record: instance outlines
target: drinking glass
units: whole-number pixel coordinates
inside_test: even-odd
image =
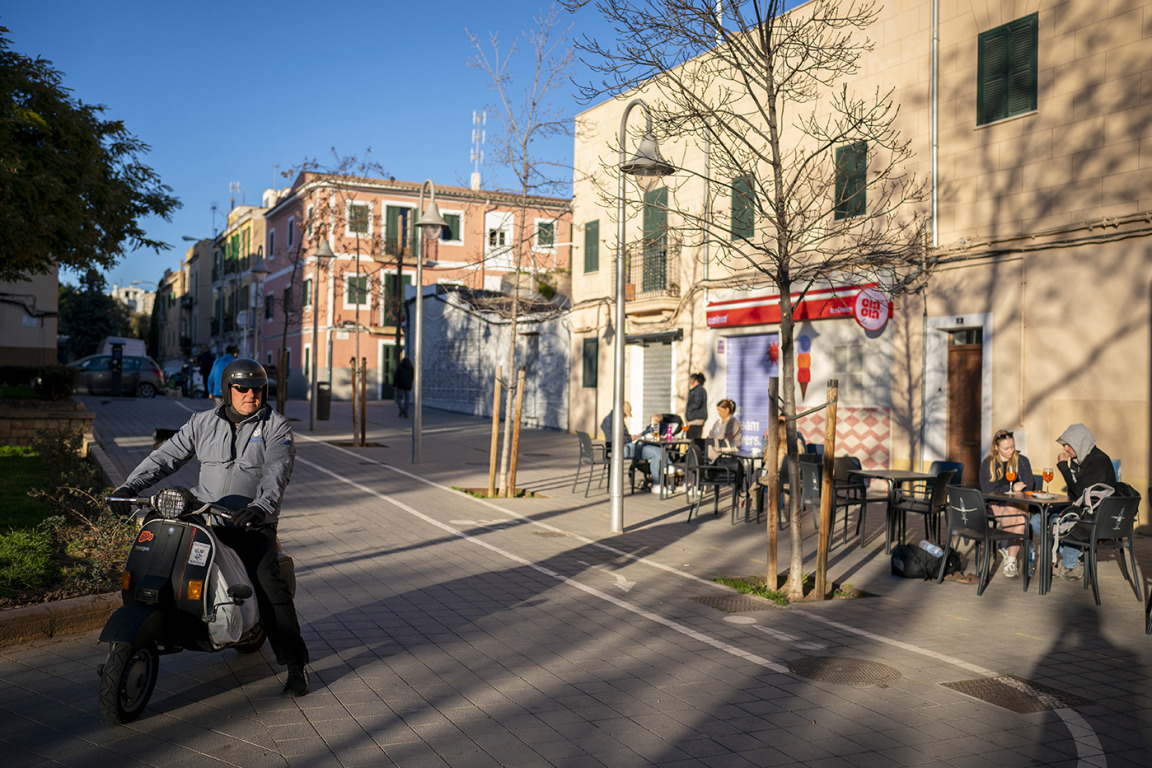
[[[1015,482],[1017,477],[1017,473],[1013,470],[1009,468],[1005,472],[1005,476],[1009,484],[1009,490],[1010,492],[1014,490],[1013,486]]]
[[[1042,477],[1044,481],[1044,491],[1048,493],[1048,483],[1050,483],[1054,477],[1054,473],[1052,467],[1045,467],[1042,471]]]

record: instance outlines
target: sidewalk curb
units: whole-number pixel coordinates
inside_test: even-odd
[[[0,648],[18,645],[31,641],[79,633],[102,627],[109,617],[121,605],[121,593],[114,592],[100,595],[90,595],[0,611]]]

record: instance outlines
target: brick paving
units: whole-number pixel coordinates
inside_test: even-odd
[[[610,535],[607,489],[571,493],[576,437],[537,429],[522,433],[518,481],[537,498],[482,501],[451,489],[487,486],[489,422],[456,414],[425,413],[422,465],[412,465],[409,421],[397,419],[392,402],[369,403],[368,438],[380,447],[348,448],[350,406],[334,402],[332,418],[310,434],[306,403],[289,403],[298,438],[298,459],[284,508],[281,538],[297,562],[298,608],[312,655],[312,694],[296,701],[280,697],[283,675],[267,648],[255,655],[182,653],[162,658],[158,688],[140,721],[108,729],[97,711],[95,669],[105,655],[94,631],[0,650],[0,748],[7,766],[914,766],[1147,765],[1152,729],[1152,639],[1144,634],[1144,612],[1112,558],[1101,563],[1102,607],[1078,583],[1058,582],[1047,597],[998,576],[979,599],[973,585],[908,581],[891,576],[883,549],[881,505],[874,503],[866,548],[833,542],[829,579],[866,590],[861,599],[725,612],[695,600],[734,594],[710,578],[763,573],[765,525],[706,515],[689,523],[683,497],[625,496],[625,533]],[[82,399],[97,415],[96,432],[116,481],[147,454],[155,427],[176,427],[206,401]],[[969,681],[994,689],[1009,676],[1048,687],[1050,708],[1023,714],[944,685]],[[847,680],[836,669],[882,673],[877,682]],[[814,667],[834,670],[823,683],[792,671]],[[1138,560],[1152,564],[1152,544],[1140,537]],[[814,568],[814,534],[806,539],[807,568]]]

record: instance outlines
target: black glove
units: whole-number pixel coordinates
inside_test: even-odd
[[[243,528],[250,528],[265,521],[268,513],[263,509],[254,505],[249,505],[234,513],[232,517],[232,522],[235,526]]]
[[[113,513],[122,516],[127,516],[131,514],[132,510],[132,506],[129,502],[123,501],[110,501],[109,506]],[[121,498],[137,498],[137,492],[130,487],[126,486],[120,486],[113,491],[111,496]]]

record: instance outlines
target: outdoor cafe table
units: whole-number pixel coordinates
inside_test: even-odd
[[[662,448],[661,471],[665,473],[667,467],[674,466],[673,455],[674,450],[681,446],[691,444],[693,440],[686,438],[656,438],[647,435],[637,440],[639,444],[656,445]],[[659,497],[662,500],[669,498],[670,492],[669,485],[662,476]],[[640,461],[638,448],[632,458],[633,463]]]
[[[1020,492],[1000,493],[984,493],[985,500],[1028,505],[1041,514],[1044,522],[1041,526],[1040,542],[1036,547],[1038,554],[1036,561],[1036,574],[1039,594],[1047,594],[1051,587],[1052,575],[1052,556],[1051,517],[1055,512],[1072,503],[1073,499],[1067,495],[1051,494],[1037,496],[1035,492]]]
[[[886,531],[885,554],[890,554],[896,520],[894,512],[898,496],[899,487],[905,483],[924,482],[936,478],[934,474],[898,469],[882,469],[878,470],[852,470],[851,475],[886,481],[888,485],[886,519]]]

